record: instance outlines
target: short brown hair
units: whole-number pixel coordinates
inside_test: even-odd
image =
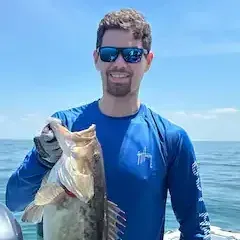
[[[145,19],[143,15],[139,12],[133,9],[122,9],[118,11],[114,11],[106,14],[102,20],[100,21],[97,33],[97,37],[96,48],[100,47],[102,45],[102,41],[105,31],[111,29],[117,29],[128,30],[132,31],[135,39],[139,39],[142,40],[143,47],[147,50],[150,51],[152,42],[151,29],[150,25]]]

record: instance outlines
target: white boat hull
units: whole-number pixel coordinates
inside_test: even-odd
[[[237,232],[227,231],[215,226],[211,226],[211,240],[240,240],[240,232]],[[176,231],[170,231],[166,232],[164,236],[164,240],[179,240],[180,234],[179,230],[174,230]]]

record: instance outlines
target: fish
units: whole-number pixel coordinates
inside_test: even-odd
[[[63,153],[61,157],[50,171],[44,177],[34,199],[25,209],[21,218],[22,222],[35,223],[43,222],[43,232],[44,240],[110,240],[121,239],[120,235],[124,235],[124,230],[126,226],[126,213],[114,202],[108,199],[107,193],[103,155],[101,146],[96,135],[96,125],[94,124],[84,130],[72,132],[62,125],[60,120],[52,117],[47,122],[54,133]]]

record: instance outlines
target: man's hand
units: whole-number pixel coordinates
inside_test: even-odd
[[[36,150],[38,154],[38,158],[39,162],[46,166],[50,168],[52,168],[57,161],[59,160],[62,155],[62,149],[61,149],[57,140],[52,130],[51,130],[49,125],[45,126],[40,135],[33,138],[36,148]]]

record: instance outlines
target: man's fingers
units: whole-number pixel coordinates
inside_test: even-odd
[[[43,142],[42,144],[46,151],[48,152],[52,151],[50,152],[60,149],[60,147],[56,139],[54,142],[46,142],[48,143],[44,142],[46,143]]]
[[[49,124],[42,129],[41,135],[37,136],[34,137],[34,142],[38,153],[42,161],[47,161],[50,163],[55,163],[62,155],[62,149],[61,149],[52,129],[51,129]]]
[[[43,157],[44,157],[44,158],[49,156],[42,144],[41,139],[39,136],[38,137],[34,137],[34,139],[33,139],[38,153]]]
[[[60,159],[62,155],[62,151],[61,150],[58,150],[54,151],[52,155],[50,157],[50,162],[57,162],[55,161]]]
[[[48,132],[46,132],[42,133],[42,137],[44,141],[49,142],[53,141],[54,139],[55,141],[55,138],[54,134],[52,130],[48,130]]]

